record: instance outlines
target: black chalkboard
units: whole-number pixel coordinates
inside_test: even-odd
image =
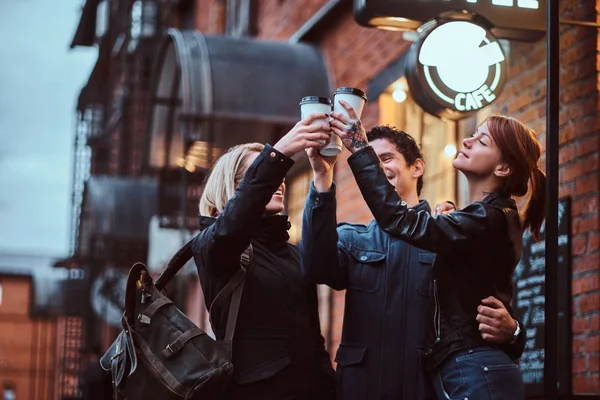
[[[544,391],[544,362],[545,300],[546,293],[545,288],[545,225],[542,225],[539,244],[527,230],[523,236],[523,250],[520,261],[515,271],[513,305],[516,316],[522,321],[527,330],[527,338],[525,350],[521,358],[520,363],[527,397],[543,397]],[[549,294],[558,297],[558,338],[559,342],[558,357],[559,371],[558,375],[561,391],[570,389],[571,342],[570,327],[571,323],[570,312],[571,299],[570,290],[571,283],[570,252],[570,233],[571,221],[570,198],[559,200],[558,237],[558,281],[559,285],[558,293]]]

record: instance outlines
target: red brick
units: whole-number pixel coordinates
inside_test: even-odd
[[[566,87],[561,86],[560,101],[561,104],[568,104],[576,101],[580,99],[593,93],[597,89],[587,80],[580,80],[572,83]]]
[[[586,173],[591,172],[598,171],[598,163],[599,155],[598,153],[594,153],[585,159],[585,165],[584,170]]]
[[[572,263],[573,265],[573,271],[577,273],[581,272],[585,272],[599,269],[600,261],[600,253],[594,253],[592,254],[588,254],[578,257],[573,257]]]
[[[572,197],[574,193],[574,184],[572,183],[570,184],[561,184],[559,188],[559,198],[568,197]]]
[[[592,331],[596,331],[600,330],[600,314],[593,314],[595,315],[590,316],[590,330]]]
[[[575,144],[571,144],[569,145],[565,145],[560,147],[559,152],[559,164],[563,164],[567,162],[569,162],[573,160],[575,156]]]
[[[564,111],[562,110],[566,115],[569,121],[577,119],[583,117],[596,115],[598,103],[596,92],[592,95],[587,97],[580,100],[579,102],[570,104],[568,107],[564,107]],[[594,66],[590,67],[590,72],[596,73]]]
[[[582,140],[577,143],[576,152],[576,156],[581,156],[595,152],[597,152],[599,148],[600,139],[600,135],[596,134],[588,138]]]
[[[584,41],[580,40],[576,45],[569,48],[563,51],[561,55],[561,61],[565,63],[567,66],[571,65],[575,65],[576,62],[581,60],[595,51],[593,44],[590,40]]]
[[[579,304],[579,313],[586,313],[600,310],[600,293],[594,293],[592,294],[587,294],[579,296],[578,302]]]
[[[574,336],[573,338],[572,345],[572,349],[573,355],[577,355],[580,354],[585,353],[585,337],[581,336]]]
[[[598,250],[600,247],[600,233],[590,233],[588,237],[587,250],[588,252],[592,252]]]
[[[573,202],[572,215],[574,217],[578,215],[584,214],[588,214],[592,213],[597,215],[598,209],[598,196],[587,196],[577,200]]]
[[[587,360],[585,356],[582,356],[578,357],[574,357],[572,361],[572,373],[581,373],[587,371]]]
[[[589,319],[586,317],[579,317],[581,318],[574,317],[572,323],[572,330],[573,334],[579,334],[587,332],[590,330],[590,326]]]
[[[585,168],[585,164],[582,160],[577,162],[566,165],[561,168],[562,172],[563,182],[568,182],[573,180],[583,175]]]
[[[583,217],[577,217],[573,218],[572,223],[572,235],[576,235],[584,233],[589,233],[587,232],[598,230],[600,215],[587,215]]]
[[[589,374],[582,376],[574,376],[572,383],[573,389],[573,393],[577,394],[581,394],[600,393],[600,374]]]
[[[599,372],[600,370],[600,359],[598,355],[599,354],[590,354],[588,357],[588,370],[591,372]]]
[[[597,335],[590,335],[586,340],[586,353],[599,352],[600,350],[600,334],[595,334]]]
[[[600,273],[596,272],[594,273],[590,273],[583,276],[577,278],[573,278],[572,285],[572,291],[573,295],[590,292],[596,290],[600,288]],[[598,305],[600,308],[600,303]]]
[[[573,237],[571,247],[572,245],[572,254],[575,255],[580,255],[585,253],[586,251],[587,239],[584,235],[578,235],[580,236]]]
[[[519,110],[528,106],[532,103],[532,97],[531,93],[523,93],[521,96],[517,97],[512,101],[508,104],[508,112],[512,114],[513,113],[518,110]]]
[[[578,195],[583,195],[592,192],[597,192],[599,188],[599,184],[600,174],[598,173],[592,173],[594,174],[587,175],[578,180],[575,185],[575,195],[580,196]]]

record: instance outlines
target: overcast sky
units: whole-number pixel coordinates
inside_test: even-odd
[[[75,103],[79,92],[87,80],[97,56],[97,48],[78,48],[70,51],[69,45],[77,27],[83,0],[5,0],[0,2],[0,78],[0,252],[58,256],[68,255],[73,139],[75,127]]]

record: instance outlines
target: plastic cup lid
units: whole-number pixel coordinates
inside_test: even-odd
[[[335,94],[351,94],[356,95],[363,98],[366,102],[367,101],[367,97],[365,92],[357,88],[349,87],[341,87],[336,90]]]
[[[313,96],[306,96],[301,99],[300,105],[311,103],[318,103],[322,104],[331,105],[332,103],[330,99],[325,97]]]

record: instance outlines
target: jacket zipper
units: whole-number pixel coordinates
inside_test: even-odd
[[[433,280],[434,290],[434,300],[435,304],[434,317],[434,328],[436,339],[436,343],[441,340],[441,313],[440,309],[438,291],[437,284],[437,280],[435,279]]]

